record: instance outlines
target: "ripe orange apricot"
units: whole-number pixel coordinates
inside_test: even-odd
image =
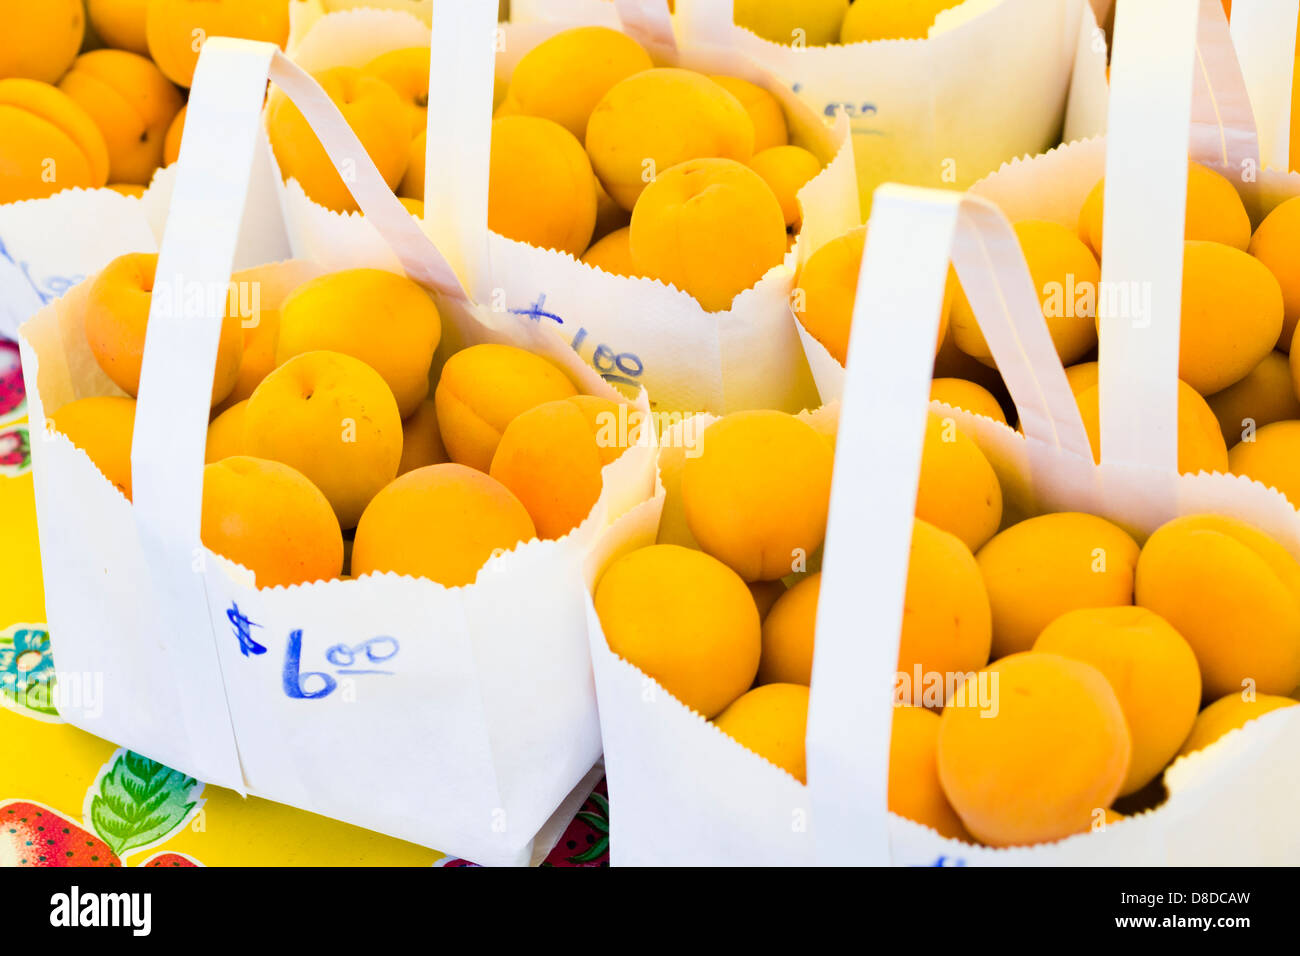
[[[352,557],[352,575],[391,572],[430,579],[449,588],[473,583],[480,569],[496,552],[504,553],[534,538],[535,530],[522,504],[505,487],[487,475],[465,466],[449,463],[423,467],[402,475],[377,494],[366,509],[357,528]]]
[[[1285,351],[1289,349],[1300,317],[1300,271],[1296,267],[1297,257],[1300,257],[1300,196],[1280,204],[1267,215],[1256,230],[1248,247],[1249,254],[1264,264],[1279,282],[1283,294],[1284,308],[1284,320],[1277,347]]]
[[[237,455],[208,465],[204,469],[201,538],[207,548],[253,571],[258,588],[293,585],[335,579],[342,573],[344,552],[342,534],[337,520],[325,496],[301,473],[282,463]]]
[[[971,838],[943,791],[938,769],[938,745],[941,722],[939,714],[921,707],[896,706],[893,713],[890,748],[888,788],[888,807],[891,812],[930,827],[944,837],[971,842]]]
[[[833,455],[828,443],[808,424],[784,412],[759,410],[733,413],[710,424],[701,435],[701,454],[686,458],[680,491],[688,525],[703,549],[735,570],[745,581],[772,580],[789,574],[799,558],[815,552],[823,542],[828,509]]]
[[[994,536],[976,555],[989,596],[993,625],[992,660],[1030,649],[1042,630],[1062,613],[1078,608],[1120,606],[1133,604],[1134,574],[1139,552],[1137,543],[1120,527],[1090,514],[1063,512],[1042,515],[1019,522]]]
[[[13,77],[0,80],[0,204],[44,197],[66,188],[98,188],[107,184],[109,169],[108,150],[103,135],[85,110],[70,97],[57,88],[34,80]]]
[[[284,48],[289,34],[289,5],[277,0],[150,0],[146,15],[146,36],[150,55],[170,80],[183,87],[190,86],[202,43],[210,36],[224,36],[269,42]]]
[[[977,550],[996,533],[1001,522],[1003,505],[1001,486],[991,464],[975,442],[957,427],[955,420],[932,411],[927,418],[915,514],[919,518],[955,535],[973,551]]]
[[[82,45],[86,26],[83,6],[79,0],[0,0],[0,20],[5,26],[5,41],[0,46],[0,77],[20,77],[47,83],[56,83],[76,57]]]
[[[245,413],[245,439],[249,455],[281,462],[299,470],[321,490],[334,509],[344,530],[355,527],[368,502],[397,475],[402,449],[402,424],[395,399],[382,377],[364,362],[340,352],[318,351],[296,355],[265,378],[249,398]]]
[[[755,285],[769,270],[783,262],[786,250],[785,220],[777,196],[759,174],[734,160],[714,158],[690,159],[663,172],[643,190],[633,211],[629,239],[632,258],[639,273],[668,283],[694,296],[707,311],[726,311],[736,296]]]
[[[624,227],[610,233],[592,244],[582,256],[582,261],[589,265],[615,275],[631,277],[639,274],[632,260],[630,245],[630,227]]]
[[[930,401],[939,401],[950,406],[1007,424],[1007,420],[1000,404],[990,391],[978,384],[961,378],[949,378],[942,377],[931,380]]]
[[[488,220],[490,229],[501,235],[545,249],[557,249],[579,257],[590,243],[596,220],[595,182],[590,162],[580,143],[566,128],[550,120],[531,116],[505,116],[492,121]]]
[[[1282,492],[1295,507],[1300,499],[1300,420],[1277,421],[1259,428],[1251,440],[1238,442],[1229,453],[1229,469],[1233,474],[1244,475]]]
[[[544,403],[522,412],[506,426],[492,460],[489,474],[511,490],[523,503],[534,523],[539,537],[549,540],[562,537],[586,519],[599,498],[603,485],[602,470],[606,462],[599,443],[598,430],[580,406],[577,397]],[[605,412],[617,421],[618,407],[614,402],[605,402]],[[591,401],[604,401],[583,396]]]
[[[387,83],[354,67],[334,67],[313,75],[338,107],[389,187],[396,190],[406,172],[410,146],[408,106]],[[297,179],[309,198],[334,211],[348,212],[360,209],[346,184],[302,114],[284,94],[277,90],[270,97],[266,122],[272,148],[285,180]]]
[[[1095,812],[1112,804],[1128,773],[1132,744],[1122,708],[1106,677],[1091,665],[1054,654],[1034,652],[1010,655],[968,679],[942,714],[938,745],[938,769],[944,792],[971,835],[991,846],[1027,845],[1061,839],[1089,829]],[[991,708],[977,706],[980,679],[985,681],[992,698]]]
[[[411,47],[389,51],[377,57],[364,67],[364,71],[382,80],[392,87],[407,106],[410,125],[410,133],[413,138],[427,131],[427,110],[429,95],[430,61],[430,47]]]
[[[1227,449],[1218,420],[1204,398],[1188,384],[1180,380],[1178,384],[1177,433],[1178,468],[1181,473],[1225,472],[1228,467]],[[1095,385],[1077,392],[1076,399],[1082,420],[1091,445],[1094,461],[1100,461],[1100,387]]]
[[[111,181],[148,185],[156,168],[163,165],[165,137],[172,122],[184,103],[175,87],[149,59],[127,51],[104,49],[81,54],[59,84],[59,88],[81,106],[94,121],[102,133],[108,148]]]
[[[523,115],[541,117],[562,125],[581,142],[585,137],[589,118],[596,105],[615,84],[634,74],[654,67],[649,54],[630,36],[607,27],[587,26],[565,30],[550,37],[531,49],[520,59],[513,72],[508,90],[497,115]]]
[[[405,200],[415,200],[422,204],[425,196],[425,173],[427,158],[427,131],[422,131],[411,141],[408,151],[407,169],[397,189],[398,196]]]
[[[806,685],[774,683],[754,688],[740,696],[715,718],[714,723],[718,728],[743,746],[789,773],[801,783],[806,783],[805,743],[808,707],[810,691]]]
[[[1189,643],[1162,617],[1143,607],[1081,608],[1064,613],[1047,626],[1034,643],[1033,651],[1052,653],[1087,663],[1098,669],[1110,683],[1124,713],[1132,738],[1132,758],[1120,795],[1135,793],[1158,776],[1178,751],[1194,725],[1201,700],[1201,680],[1196,657]]]
[[[447,452],[453,461],[487,472],[505,429],[517,415],[542,403],[575,395],[577,390],[562,371],[546,360],[516,347],[496,344],[480,344],[453,354],[445,364],[434,397],[440,430]]]
[[[128,500],[132,500],[131,453],[136,403],[134,399],[117,396],[82,398],[63,406],[49,419],[50,427],[66,436],[77,447],[83,450],[100,471]]]
[[[754,150],[755,128],[740,100],[703,74],[679,68],[655,68],[636,73],[612,86],[597,104],[588,121],[585,143],[594,171],[611,197],[626,209],[633,210],[644,188],[667,170],[687,160],[710,157],[748,162]]]
[[[430,365],[441,337],[441,321],[437,307],[428,293],[407,277],[376,269],[351,269],[318,277],[296,288],[281,305],[276,355],[278,365],[297,355],[316,350],[336,351],[361,360],[379,373],[392,391],[403,419],[412,413],[428,393]]]
[[[1300,564],[1274,539],[1241,521],[1220,515],[1202,514],[1177,518],[1157,528],[1143,547],[1136,568],[1136,602],[1164,617],[1190,643],[1200,665],[1205,699],[1211,699],[1238,692],[1247,686],[1266,694],[1289,695],[1300,683]]]
[[[208,426],[205,454],[205,464],[210,464],[226,458],[245,454],[246,443],[244,433],[247,400],[242,400],[231,405],[215,417]]]
[[[1294,706],[1298,703],[1294,698],[1265,694],[1247,695],[1243,692],[1234,692],[1214,701],[1203,709],[1197,716],[1191,731],[1179,751],[1179,755],[1186,755],[1203,749],[1233,730],[1245,727],[1251,720],[1278,709]]]
[[[91,28],[108,47],[148,56],[146,28],[147,11],[149,0],[86,0],[86,8]]]
[[[762,622],[762,648],[757,683],[762,684],[780,683],[801,684],[810,687],[817,611],[821,576],[818,572],[802,578],[778,596]]]
[[[1246,250],[1251,236],[1250,220],[1240,196],[1230,181],[1214,169],[1189,161],[1184,236],[1185,240],[1203,240],[1226,244],[1239,250]],[[1097,256],[1101,256],[1104,183],[1104,178],[1097,182],[1086,198],[1080,213],[1078,234]]]
[[[276,366],[276,352],[279,334],[280,310],[263,308],[256,317],[241,321],[243,352],[236,381],[229,395],[219,407],[223,409],[237,402],[247,399],[261,382]]]
[[[131,253],[111,261],[92,282],[87,301],[84,321],[87,340],[91,350],[102,369],[118,386],[134,397],[138,391],[146,330],[155,286],[155,276],[158,258],[156,254]],[[242,357],[243,343],[239,316],[230,307],[227,297],[227,310],[222,322],[212,390],[212,405],[217,405],[231,392],[237,378]]]
[[[850,8],[848,0],[737,0],[734,6],[734,19],[735,23],[772,42],[787,45],[823,46],[835,43],[839,37],[841,26]]]
[[[177,112],[169,126],[164,139],[163,158],[163,165],[168,166],[177,161],[179,157],[187,111],[187,104]]]
[[[1241,380],[1225,389],[1208,397],[1206,401],[1218,421],[1225,441],[1229,449],[1246,438],[1253,431],[1276,422],[1292,419],[1300,419],[1300,403],[1293,386],[1288,356],[1285,352],[1274,350]]]
[[[786,226],[798,230],[801,223],[802,215],[798,199],[799,190],[822,171],[821,163],[810,151],[797,146],[788,145],[772,147],[755,153],[748,166],[759,174],[774,192],[780,203]]]
[[[397,474],[401,475],[422,467],[450,462],[439,431],[435,405],[431,399],[424,399],[410,416],[403,420],[403,436],[402,453]]]
[[[675,545],[653,545],[627,554],[610,565],[596,586],[594,604],[611,651],[658,681],[670,694],[708,719],[718,714],[750,687],[757,671],[760,653],[760,624],[755,604],[743,581],[724,564],[704,553]]]
[[[767,90],[749,81],[730,76],[712,75],[711,79],[736,97],[748,114],[754,126],[755,134],[753,150],[755,155],[770,148],[788,145],[789,141],[788,125],[780,102]]]

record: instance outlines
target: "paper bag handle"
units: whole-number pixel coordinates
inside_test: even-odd
[[[1090,461],[1087,435],[1042,315],[1039,300],[1012,225],[995,205],[975,196],[887,184],[876,191],[861,270],[844,382],[818,613],[807,740],[808,779],[819,860],[836,865],[889,862],[887,795],[890,732],[905,591],[933,359],[948,263],[951,259],[1021,415],[1027,440],[1045,442]]]
[[[675,8],[682,35],[685,41],[692,44],[725,46],[729,44],[735,30],[734,13],[734,0],[677,0]]]
[[[1230,32],[1258,131],[1260,161],[1265,168],[1288,170],[1290,162],[1290,138],[1297,23],[1300,18],[1300,2],[1296,0],[1237,0],[1233,7]]]

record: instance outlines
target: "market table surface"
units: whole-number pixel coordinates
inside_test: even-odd
[[[472,865],[431,850],[304,811],[208,785],[63,722],[57,712],[56,668],[46,625],[25,400],[17,347],[0,339],[0,597],[0,865],[309,866],[459,866]],[[561,838],[544,865],[599,866],[608,864],[607,807],[603,780]],[[63,836],[38,836],[53,831]]]

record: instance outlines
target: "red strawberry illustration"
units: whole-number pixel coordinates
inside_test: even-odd
[[[138,865],[146,867],[204,867],[202,863],[186,854],[173,852],[165,852],[153,855]]]
[[[0,340],[0,422],[15,416],[25,403],[25,392],[18,346],[13,341]]]
[[[606,782],[603,777],[542,865],[546,867],[597,867],[609,865],[609,808]]]
[[[102,839],[56,811],[33,802],[11,801],[0,805],[0,867],[121,867],[120,859]]]

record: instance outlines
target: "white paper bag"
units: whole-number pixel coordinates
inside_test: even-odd
[[[812,109],[829,117],[842,112],[851,122],[863,217],[869,214],[873,189],[888,180],[944,188],[965,188],[1012,157],[1037,154],[1063,138],[1068,143],[1103,131],[1107,93],[1105,35],[1098,27],[1110,9],[1107,0],[968,0],[940,13],[927,39],[860,42],[848,45],[812,46],[774,43],[734,23],[733,0],[681,0],[675,5],[678,37],[685,44],[723,47],[737,51],[784,80]],[[569,24],[584,22],[611,25],[613,4],[596,0],[515,0],[512,19]]]
[[[646,46],[658,62],[747,78],[771,90],[783,103],[795,138],[818,155],[827,168],[801,191],[804,227],[794,250],[725,312],[707,313],[691,296],[654,280],[614,276],[592,268],[564,253],[544,250],[489,233],[486,226],[492,91],[499,47],[502,69],[510,69],[526,51],[567,25],[558,22],[497,25],[491,4],[434,3],[426,191],[426,227],[477,297],[497,309],[553,326],[608,382],[633,389],[645,386],[659,409],[722,412],[761,406],[799,411],[817,398],[787,307],[796,267],[805,246],[817,246],[858,223],[856,186],[846,119],[831,129],[780,82],[732,50],[678,45],[663,0],[609,4],[625,30]],[[377,264],[389,256],[368,222],[355,215],[338,215],[309,200],[296,180],[288,183],[282,196],[294,254],[319,260],[329,249],[354,248]],[[397,36],[396,13],[356,9],[320,18],[294,49],[294,60],[310,72],[337,65],[363,66],[377,54],[375,42],[357,40],[382,23]],[[416,45],[419,21],[407,16],[404,30],[389,48]]]
[[[270,44],[214,39],[204,47],[191,95],[189,121],[160,259],[142,371],[132,458],[134,505],[126,501],[60,433],[34,443],[37,505],[51,630],[61,669],[105,675],[99,711],[68,710],[69,721],[211,782],[274,799],[488,864],[530,863],[538,831],[559,835],[547,823],[600,757],[599,731],[585,632],[585,608],[590,556],[639,542],[643,524],[618,520],[656,492],[653,428],[605,470],[602,495],[586,521],[560,541],[531,541],[489,561],[474,584],[456,589],[393,574],[258,591],[249,572],[203,547],[199,535],[204,444],[220,315],[186,316],[166,290],[220,290],[208,312],[219,313],[231,270],[243,198],[249,191],[268,75],[306,115],[336,164],[355,162],[354,194],[406,273],[436,293],[447,343],[504,342],[530,349],[560,365],[583,392],[614,398],[616,394],[547,328],[481,308],[468,297],[453,271],[390,191],[323,90]],[[117,393],[89,354],[81,324],[85,282],[24,325],[22,343],[34,434],[44,433],[48,416],[74,397]],[[264,307],[275,307],[299,282],[322,271],[320,263],[289,260],[240,277],[260,284]],[[644,393],[634,407],[648,415]]]
[[[808,786],[739,746],[610,651],[594,618],[590,631],[613,816],[611,862],[650,864],[1168,865],[1289,862],[1300,852],[1300,822],[1293,809],[1300,782],[1300,714],[1290,708],[1270,714],[1170,766],[1163,779],[1170,795],[1159,808],[1057,843],[1001,851],[968,845],[886,812],[889,746],[903,605],[925,419],[931,406],[954,418],[986,451],[1022,515],[1058,510],[1085,510],[1117,521],[1141,538],[1177,515],[1211,512],[1235,516],[1265,530],[1300,559],[1300,514],[1277,492],[1240,476],[1177,474],[1175,429],[1183,222],[1193,63],[1224,63],[1226,28],[1216,0],[1206,2],[1197,46],[1198,9],[1180,0],[1148,0],[1119,6],[1108,154],[1088,142],[1007,169],[1034,171],[1038,197],[1050,206],[1056,190],[1083,196],[1105,169],[1107,178],[1104,282],[1149,281],[1152,307],[1141,323],[1103,309],[1101,355],[1102,465],[1094,465],[1085,429],[1041,314],[1038,297],[1007,215],[985,197],[886,185],[876,195],[858,290],[847,374],[842,376],[837,452],[825,549],[807,738]],[[933,350],[950,256],[1020,414],[1023,436],[1000,423],[928,401]]]

